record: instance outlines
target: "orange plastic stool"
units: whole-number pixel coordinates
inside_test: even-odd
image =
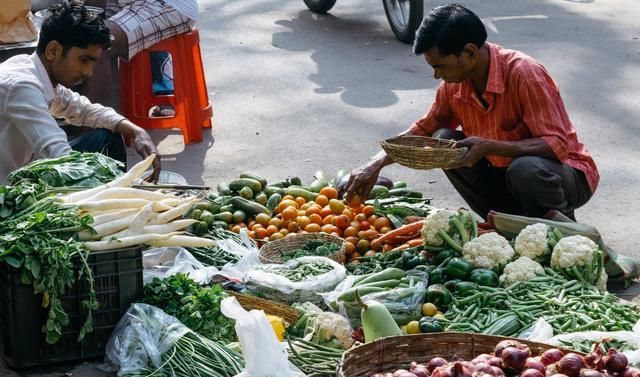
[[[209,101],[200,48],[198,31],[194,27],[191,31],[160,42],[134,56],[129,62],[120,58],[119,71],[121,90],[120,95],[121,109],[124,116],[137,125],[146,129],[156,129],[177,128],[181,129],[185,144],[202,142],[202,128],[212,128],[213,107]],[[153,95],[150,56],[152,51],[164,51],[171,55],[173,62],[173,72],[174,90],[172,95]],[[175,109],[175,115],[167,117],[149,117],[149,111],[153,106],[170,105]]]

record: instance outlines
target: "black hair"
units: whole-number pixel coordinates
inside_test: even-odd
[[[53,5],[49,8],[48,15],[43,22],[41,29],[36,51],[40,54],[44,53],[49,42],[54,41],[58,41],[63,47],[63,56],[71,47],[86,48],[90,45],[99,45],[105,49],[111,47],[111,35],[103,19],[94,13],[87,10],[84,5],[84,1],[80,0],[63,0],[61,3]]]
[[[471,43],[475,45],[479,48],[484,44],[487,38],[487,32],[482,22],[477,15],[463,6],[458,4],[447,4],[435,8],[425,17],[416,33],[413,49],[415,55],[419,55],[423,54],[433,47],[437,47],[441,56],[445,56],[453,54],[459,56],[463,50],[466,44]]]

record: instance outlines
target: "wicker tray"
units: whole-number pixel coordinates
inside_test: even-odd
[[[454,148],[455,141],[412,135],[403,135],[380,141],[381,147],[393,161],[410,168],[425,170],[439,168],[450,168],[455,166],[466,152],[467,148]]]
[[[282,263],[282,256],[285,251],[301,248],[309,241],[314,240],[319,240],[325,243],[336,243],[340,245],[340,249],[327,257],[339,263],[344,263],[345,258],[346,242],[341,238],[324,233],[308,233],[306,234],[299,234],[270,242],[262,246],[259,251],[259,257],[262,263]]]
[[[236,298],[242,307],[246,310],[262,310],[267,314],[278,316],[283,318],[287,323],[291,324],[295,323],[301,314],[298,310],[286,305],[277,303],[261,298],[232,291],[225,291],[230,295]]]
[[[375,373],[392,372],[400,368],[406,368],[413,361],[424,363],[437,356],[443,357],[449,360],[454,356],[458,356],[468,360],[482,353],[491,353],[498,342],[510,338],[489,335],[469,333],[443,332],[445,333],[422,334],[388,337],[371,342],[345,352],[338,367],[337,376],[342,377],[367,377]],[[557,348],[550,345],[521,339],[517,339],[518,342],[528,345],[533,355],[538,355],[549,348]]]

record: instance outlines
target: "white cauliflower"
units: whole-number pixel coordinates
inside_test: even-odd
[[[603,253],[595,242],[584,236],[578,235],[561,238],[553,249],[551,256],[551,267],[569,277],[585,283],[598,286],[598,283],[602,280],[603,260]]]
[[[508,263],[504,268],[503,273],[500,277],[500,280],[504,286],[508,286],[516,282],[528,280],[544,272],[544,268],[537,262],[526,256],[521,256],[521,257],[512,262]]]
[[[429,214],[426,218],[422,229],[422,233],[426,249],[433,248],[441,249],[447,245],[457,251],[462,251],[462,245],[477,236],[477,224],[469,212],[465,210],[456,211],[443,209],[436,209]]]
[[[315,318],[313,326],[313,336],[311,341],[325,346],[336,348],[349,349],[353,345],[354,341],[352,337],[352,329],[348,320],[343,316],[336,313],[328,312],[323,312]]]
[[[495,269],[505,265],[513,258],[515,251],[504,237],[494,232],[490,233],[486,233],[464,244],[462,251],[463,258],[471,263],[475,266],[490,269]]]
[[[522,256],[528,257],[531,259],[547,254],[551,251],[549,246],[547,237],[550,227],[542,223],[537,223],[526,226],[517,236],[516,235],[514,248],[517,253]]]

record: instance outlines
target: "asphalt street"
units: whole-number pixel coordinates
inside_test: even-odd
[[[302,0],[200,0],[201,13],[198,23],[210,97],[214,105],[214,127],[202,143],[184,146],[179,131],[151,131],[163,157],[163,168],[183,175],[190,183],[214,186],[219,182],[232,180],[243,170],[254,170],[273,180],[296,175],[309,182],[317,169],[332,173],[342,168],[353,169],[379,151],[379,141],[403,130],[428,110],[438,84],[423,59],[412,54],[410,46],[397,41],[388,25],[381,0],[339,0],[329,14],[319,15],[309,12]],[[567,108],[581,140],[593,155],[601,174],[601,181],[591,201],[576,212],[578,220],[596,226],[610,246],[624,254],[640,258],[637,224],[640,219],[640,202],[636,197],[640,183],[637,147],[640,143],[640,36],[638,0],[533,0],[459,1],[476,12],[489,26],[489,41],[527,53],[543,63],[559,86]],[[433,199],[433,205],[455,208],[465,205],[441,171],[417,171],[399,166],[389,166],[382,174],[396,180],[404,180]],[[85,365],[72,371],[74,376],[103,376]],[[62,376],[61,370],[50,374],[26,372],[21,376]],[[442,2],[425,0],[425,12]],[[0,370],[0,376],[16,376],[13,372]]]

